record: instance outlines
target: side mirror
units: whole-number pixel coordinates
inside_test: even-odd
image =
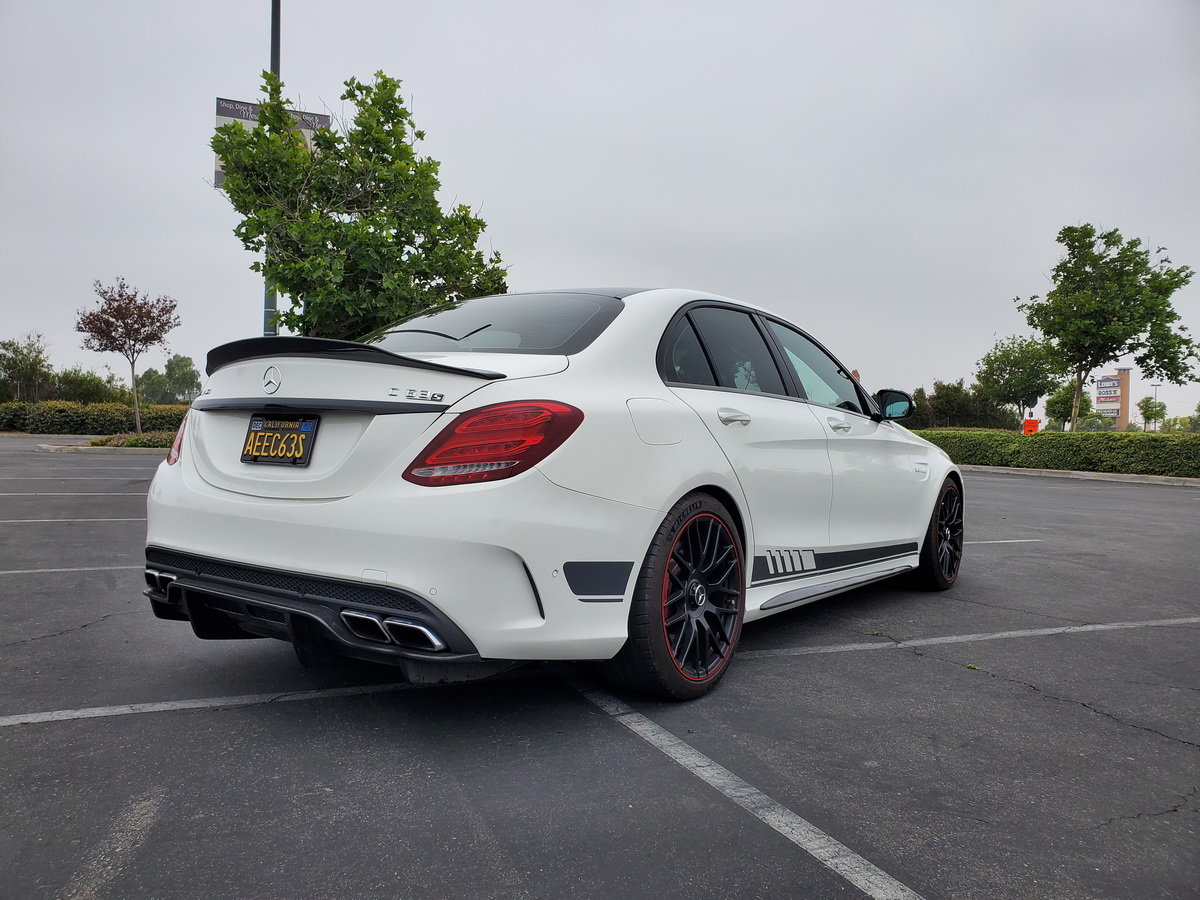
[[[875,398],[882,412],[882,420],[901,420],[910,416],[915,410],[915,403],[910,395],[902,391],[891,389],[883,389],[876,393]]]

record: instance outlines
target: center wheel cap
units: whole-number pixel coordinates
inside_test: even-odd
[[[705,586],[698,582],[694,582],[689,586],[688,593],[688,598],[692,607],[697,609],[703,607],[707,601],[707,590]]]

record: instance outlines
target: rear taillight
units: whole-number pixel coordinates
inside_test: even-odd
[[[174,465],[181,458],[182,444],[187,418],[186,413],[178,429],[170,449],[166,457],[166,461],[168,465]]]
[[[497,404],[462,413],[445,428],[418,456],[404,473],[404,479],[420,485],[440,486],[493,481],[511,477],[527,470],[545,458],[568,438],[583,420],[583,413],[575,407],[558,402],[537,400]]]

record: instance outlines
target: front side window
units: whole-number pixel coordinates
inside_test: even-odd
[[[783,395],[786,391],[780,374],[765,340],[749,314],[730,309],[715,307],[700,307],[689,312],[712,362],[717,382],[721,387]]]
[[[501,295],[448,303],[414,314],[362,339],[363,343],[373,344],[391,352],[430,351],[502,352],[528,354],[572,354],[582,350],[604,331],[625,306],[621,300],[595,294],[561,292]]]
[[[850,376],[840,364],[819,347],[803,335],[777,322],[768,321],[767,325],[783,347],[786,356],[807,398],[813,402],[854,412],[865,414],[862,401]]]

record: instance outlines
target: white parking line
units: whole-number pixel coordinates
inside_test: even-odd
[[[148,520],[144,517],[139,518],[68,518],[46,519],[26,519],[0,520],[0,524],[20,524],[43,523],[112,522],[144,522]]]
[[[759,659],[843,652],[908,648],[1015,638],[1108,631],[1115,630],[1200,624],[1200,617],[1065,626],[971,634],[965,634],[900,641],[879,641],[818,646],[742,651],[737,653],[737,659]]]
[[[618,722],[692,774],[709,785],[811,855],[828,868],[876,900],[921,900],[919,895],[800,816],[751,785],[607,692],[577,687],[583,696]]]
[[[232,708],[265,704],[384,693],[412,689],[412,683],[399,683],[355,686],[325,689],[157,702],[20,714],[0,717],[0,727],[65,721],[183,710]]]
[[[106,889],[125,867],[149,836],[163,800],[162,791],[156,791],[135,800],[118,816],[105,840],[93,850],[86,862],[58,896],[58,900],[94,900],[107,893]]]
[[[17,570],[0,570],[0,575],[20,575],[54,573],[87,572],[92,571],[114,571],[140,569],[144,569],[145,565],[130,565],[124,566],[84,567]]]
[[[990,540],[964,541],[964,544],[1011,544],[1018,543],[1045,542],[1041,539],[1014,539],[1010,540]]]

